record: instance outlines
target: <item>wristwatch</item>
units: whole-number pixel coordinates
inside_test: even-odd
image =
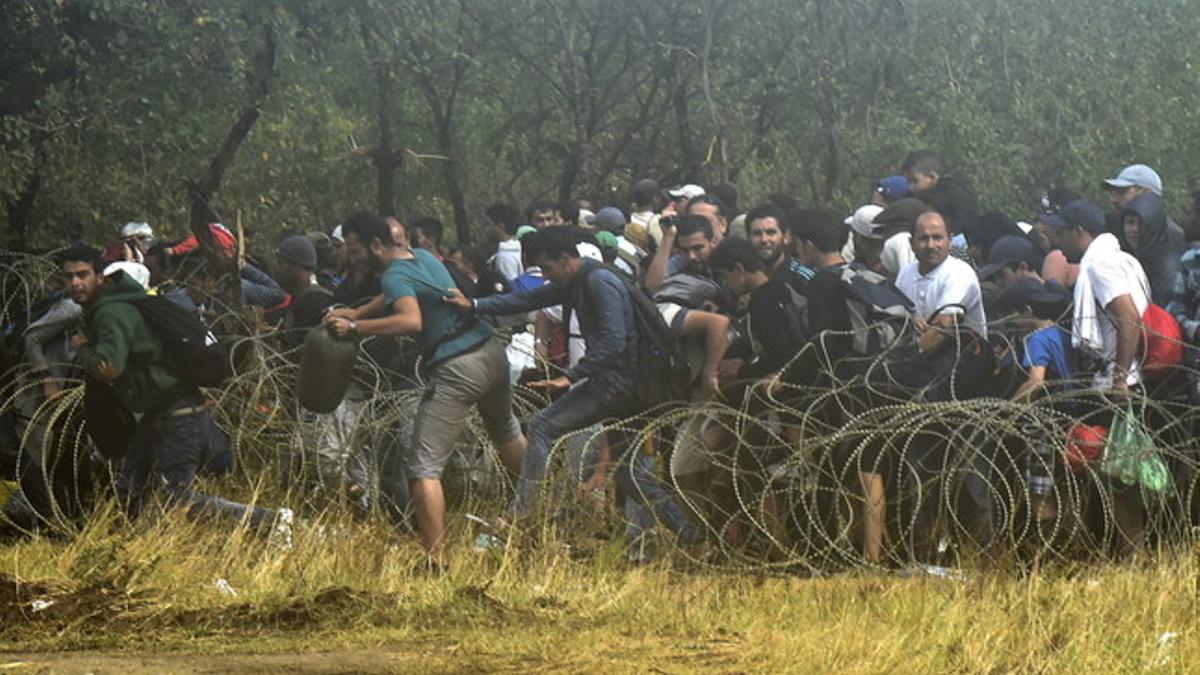
[[[352,332],[357,332],[357,321],[355,320],[350,320],[349,325],[349,330]]]

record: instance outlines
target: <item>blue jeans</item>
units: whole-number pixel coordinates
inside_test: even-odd
[[[157,414],[147,414],[139,421],[122,462],[116,484],[117,492],[130,517],[135,517],[141,510],[147,490],[160,492],[170,505],[185,505],[192,516],[211,514],[238,520],[248,516],[253,527],[269,526],[274,520],[274,512],[258,507],[252,507],[196,492],[193,487],[196,475],[208,459],[225,448],[227,440],[222,431],[212,422],[209,412],[204,409],[180,415],[172,415],[172,411],[203,404],[197,399],[181,399]]]
[[[550,451],[556,441],[564,435],[606,421],[632,415],[635,411],[632,393],[612,388],[602,388],[588,381],[569,390],[566,394],[533,416],[528,425],[526,450],[512,508],[515,513],[527,513],[533,505],[546,475]],[[659,521],[686,543],[698,541],[701,536],[699,528],[689,520],[644,461],[629,461],[638,450],[628,447],[633,435],[628,429],[611,429],[609,435],[614,461],[618,504],[624,504],[625,497],[631,497],[652,510]]]

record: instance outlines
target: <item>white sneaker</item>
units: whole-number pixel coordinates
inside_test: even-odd
[[[286,551],[291,549],[293,545],[293,536],[294,514],[293,510],[289,508],[280,508],[277,513],[276,519],[269,537],[269,541],[271,545],[282,550]]]

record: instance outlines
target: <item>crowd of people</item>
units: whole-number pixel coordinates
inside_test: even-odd
[[[897,174],[881,178],[852,213],[837,215],[778,194],[743,212],[733,188],[686,185],[666,190],[650,179],[636,181],[623,203],[538,202],[523,211],[502,202],[486,209],[482,243],[450,247],[439,220],[356,212],[330,231],[289,235],[263,260],[239,260],[235,237],[213,212],[205,237],[159,242],[151,225],[130,222],[104,251],[79,243],[57,255],[63,288],[28,311],[17,333],[27,373],[40,384],[29,406],[60,397],[73,382],[85,381],[81,423],[99,452],[115,464],[115,493],[132,517],[152,493],[197,515],[228,516],[286,540],[294,523],[292,511],[241,504],[197,491],[196,476],[226,472],[232,461],[227,435],[213,422],[203,388],[218,385],[230,359],[214,322],[222,311],[220,280],[240,276],[240,304],[257,308],[260,326],[297,365],[313,329],[363,341],[363,354],[391,374],[366,386],[356,380],[334,412],[315,412],[287,400],[316,469],[315,489],[364,511],[379,504],[403,529],[413,525],[432,560],[441,561],[447,534],[443,472],[473,419],[480,421],[510,482],[510,501],[494,527],[515,527],[537,510],[553,509],[564,491],[552,478],[559,447],[583,433],[590,437],[588,465],[571,478],[580,494],[604,494],[606,483],[623,512],[670,532],[680,545],[702,547],[714,537],[737,547],[751,537],[737,518],[735,500],[757,494],[774,548],[786,551],[798,525],[778,492],[778,467],[818,435],[846,429],[865,412],[899,401],[938,403],[994,398],[1068,411],[1071,421],[1052,442],[1063,449],[1089,431],[1100,445],[1114,409],[1146,399],[1192,403],[1187,351],[1200,325],[1200,249],[1166,213],[1161,177],[1149,166],[1134,164],[1097,183],[1111,201],[1109,212],[1066,186],[1050,189],[1024,221],[980,208],[970,182],[949,172],[936,152],[910,152]],[[947,456],[981,452],[932,434],[899,453],[886,442],[846,443],[827,452],[855,499],[855,547],[869,562],[882,560],[898,484],[908,472],[935,482]],[[6,432],[5,469],[23,488],[4,508],[9,521],[35,524],[59,512],[60,479],[29,433]],[[355,429],[372,386],[421,389],[405,434],[397,429],[373,466]],[[1025,458],[1028,510],[1038,522],[1058,518],[1054,485],[1072,466],[1036,438],[1011,452]],[[1141,546],[1147,513],[1138,490],[1123,490],[1112,506],[1120,550]],[[546,405],[523,421],[513,410],[516,387],[539,391]],[[648,433],[647,425],[664,410],[685,411],[669,433]],[[937,515],[919,503],[911,520],[916,531],[935,532]],[[986,498],[966,487],[967,508],[986,512]],[[17,429],[20,415],[6,412],[6,426]]]

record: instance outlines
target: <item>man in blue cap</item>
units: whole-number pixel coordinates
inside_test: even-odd
[[[908,179],[902,175],[892,175],[878,181],[872,193],[871,203],[885,208],[891,204],[910,195],[911,188]]]

